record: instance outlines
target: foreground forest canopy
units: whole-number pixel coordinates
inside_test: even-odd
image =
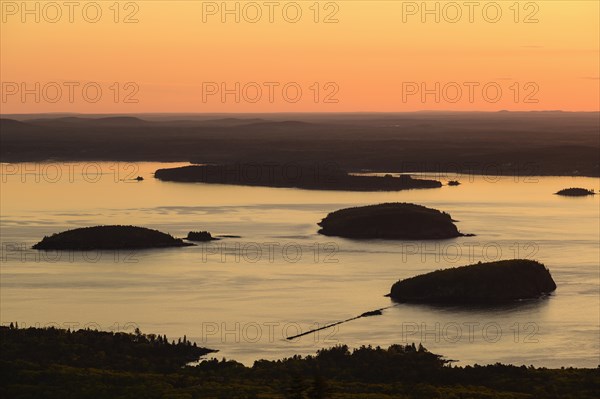
[[[143,334],[138,330],[132,334],[103,332],[88,330],[71,331],[52,328],[43,329],[35,328],[20,329],[13,325],[0,328],[0,369],[1,375],[0,396],[4,398],[178,398],[182,399],[207,398],[411,398],[417,399],[454,398],[548,399],[552,398],[579,399],[596,398],[600,388],[600,369],[549,369],[496,364],[485,366],[451,367],[452,362],[428,351],[420,345],[394,345],[386,349],[363,347],[352,351],[344,345],[321,350],[314,356],[294,357],[276,361],[257,361],[251,368],[230,360],[207,360],[194,367],[182,367],[188,363],[210,353],[210,349],[200,348],[185,337],[172,341],[161,335]]]
[[[175,114],[171,115],[149,114],[134,116],[88,115],[2,115],[0,119],[0,162],[26,162],[46,160],[175,161],[222,164],[262,162],[285,164],[296,162],[319,164],[332,163],[347,171],[369,170],[404,172],[421,171],[527,176],[534,175],[567,175],[600,176],[598,132],[600,128],[599,113],[541,112],[499,112],[487,113],[417,112],[413,113],[281,114]]]

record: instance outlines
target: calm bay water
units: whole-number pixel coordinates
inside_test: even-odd
[[[568,198],[551,195],[562,188],[574,186],[599,189],[598,178],[459,176],[462,186],[388,193],[358,193],[160,182],[152,177],[153,170],[174,164],[142,163],[103,163],[2,165],[0,203],[2,255],[0,274],[0,320],[3,325],[16,320],[20,326],[51,325],[131,331],[137,325],[143,332],[164,334],[173,339],[186,335],[200,345],[221,350],[217,355],[251,364],[252,360],[313,353],[320,348],[344,343],[350,346],[418,343],[461,364],[509,363],[551,367],[569,366],[596,367],[600,362],[600,197]],[[518,257],[535,259],[547,264],[559,288],[547,299],[494,309],[465,309],[393,304],[385,295],[396,280],[429,271],[476,262]],[[462,233],[473,233],[477,236],[429,242],[361,241],[319,236],[317,223],[331,211],[344,207],[396,201],[417,203],[451,213]],[[158,250],[76,253],[39,252],[28,248],[46,235],[72,228],[101,224],[129,224],[153,228],[183,237],[191,230],[207,230],[216,235],[239,235],[193,247]],[[379,308],[386,308],[382,315],[360,319],[290,341],[284,338]],[[128,181],[139,174],[146,179],[141,182]]]

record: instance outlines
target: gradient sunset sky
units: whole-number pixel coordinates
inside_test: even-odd
[[[97,113],[180,112],[397,112],[423,110],[542,110],[599,111],[600,103],[599,1],[530,1],[474,2],[473,22],[469,22],[469,8],[461,5],[462,16],[456,21],[456,8],[446,2],[427,2],[427,8],[439,7],[440,22],[435,22],[435,14],[422,15],[422,2],[384,1],[347,1],[327,2],[303,1],[274,3],[273,22],[269,22],[269,8],[258,2],[263,16],[253,24],[257,8],[246,1],[226,3],[230,9],[240,6],[240,23],[232,13],[222,23],[221,2],[185,1],[143,1],[119,3],[119,15],[115,15],[114,1],[98,1],[102,14],[96,24],[85,20],[82,9],[88,2],[80,2],[69,23],[69,9],[62,7],[62,16],[56,23],[56,9],[43,9],[45,2],[27,2],[31,10],[40,5],[40,21],[36,23],[34,14],[23,14],[20,2],[2,1],[1,49],[2,113],[72,112]],[[94,81],[103,91],[97,103],[84,100],[81,86]],[[240,102],[231,93],[223,101],[219,93],[207,96],[206,90],[225,84],[232,90],[240,82]],[[49,91],[38,100],[31,94],[22,99],[20,91],[24,82],[31,90],[37,81]],[[283,98],[282,86],[291,82],[289,99],[297,99],[296,87],[303,91],[296,103]],[[439,103],[433,93],[421,98],[422,85],[434,90],[439,81]],[[64,82],[76,82],[72,104]],[[96,8],[87,7],[87,19],[94,20]],[[274,100],[269,102],[269,88],[263,82],[272,82]],[[56,101],[55,86],[62,86],[62,96]],[[124,103],[127,93],[138,103]],[[261,98],[254,89],[257,85],[262,87]],[[487,100],[482,92],[485,85],[489,90]],[[120,89],[115,102],[115,81]],[[473,89],[473,99],[469,98],[469,84]],[[497,4],[503,15],[496,17]],[[250,82],[246,95],[241,90]],[[128,16],[132,23],[123,23]],[[296,18],[298,8],[303,14]]]

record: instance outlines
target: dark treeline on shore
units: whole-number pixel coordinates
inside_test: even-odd
[[[334,163],[340,168],[348,171],[371,170],[405,172],[417,171],[448,172],[500,175],[567,175],[600,176],[600,167],[598,158],[600,119],[598,113],[532,112],[463,113],[424,113],[398,114],[276,114],[254,115],[177,115],[103,116],[4,115],[0,121],[0,161],[5,162],[30,162],[46,160],[175,161],[224,164],[257,162],[290,163]]]
[[[596,398],[600,388],[600,369],[550,369],[497,364],[485,366],[452,367],[452,362],[428,351],[420,345],[394,345],[386,349],[363,347],[352,351],[343,345],[321,350],[314,356],[288,358],[276,361],[261,360],[248,367],[231,360],[207,360],[194,367],[182,367],[187,363],[212,352],[188,341],[186,337],[170,342],[165,336],[137,332],[131,334],[102,332],[90,330],[69,331],[52,328],[40,329],[33,328],[19,329],[12,327],[0,327],[1,376],[0,396],[8,398],[214,398],[406,398],[469,398],[536,399],[555,398],[576,399]]]

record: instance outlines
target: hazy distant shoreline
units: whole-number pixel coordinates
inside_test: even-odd
[[[471,174],[477,175],[526,176],[600,176],[600,112],[504,112],[486,113],[419,112],[394,114],[229,114],[145,114],[142,119],[132,116],[112,116],[4,115],[0,121],[0,162],[78,161],[171,162],[216,163],[333,164],[349,172],[373,171]]]

